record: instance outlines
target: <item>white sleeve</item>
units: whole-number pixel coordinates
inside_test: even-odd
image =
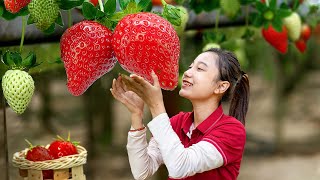
[[[157,142],[152,137],[150,140],[149,145],[148,145],[146,137],[146,127],[143,131],[129,132],[128,135],[127,150],[128,154],[129,162],[134,179],[138,180],[142,180],[147,178],[151,176],[156,172],[159,167],[163,162]]]
[[[210,143],[205,141],[201,141],[187,148],[184,147],[179,138],[172,128],[167,114],[163,113],[154,118],[151,122],[148,123],[148,126],[154,138],[157,142],[164,162],[168,170],[170,177],[178,179],[194,175],[194,174],[199,173],[213,169],[217,168],[223,165],[223,157],[215,147],[214,145]]]

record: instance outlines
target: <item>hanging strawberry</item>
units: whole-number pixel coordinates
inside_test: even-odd
[[[34,66],[36,61],[35,56],[32,52],[26,58],[22,60],[20,54],[16,52],[11,52],[7,51],[3,56],[3,62],[8,65],[10,69],[6,71],[2,79],[2,87],[4,96],[12,110],[18,114],[22,114],[25,110],[30,102],[34,92],[35,87],[33,78],[25,71]]]
[[[178,70],[179,66],[178,64],[180,52],[180,45],[178,36],[173,26],[165,19],[153,13],[141,12],[142,13],[130,14],[123,18],[117,25],[114,32],[112,43],[118,61],[123,68],[129,72],[134,73],[143,77],[150,82],[152,82],[151,71],[153,70],[158,75],[161,88],[168,90],[172,90],[177,86],[179,73]]]
[[[269,27],[265,29],[264,27],[262,30],[262,34],[266,41],[269,43],[276,49],[280,52],[284,54],[287,52],[288,46],[288,35],[286,27],[284,25],[281,32],[276,31],[272,26],[273,25],[269,25]]]
[[[77,96],[82,95],[95,81],[108,72],[114,67],[116,63],[116,59],[114,58],[114,54],[111,43],[112,37],[112,31],[98,22],[85,20],[76,24],[65,31],[62,36],[60,41],[61,57],[62,61],[63,61],[67,76],[67,86],[69,91],[72,95]]]
[[[32,0],[4,0],[4,4],[7,11],[8,10],[10,12],[14,14],[18,12],[23,8],[27,6],[31,1]]]
[[[302,53],[304,53],[307,47],[306,41],[305,40],[301,38],[302,39],[297,40],[295,43],[296,48]]]
[[[28,151],[27,152],[25,157],[27,160],[35,162],[40,161],[52,160],[54,159],[46,148],[42,146],[33,146],[27,139],[26,141],[29,145],[30,146]],[[44,170],[42,171],[43,177],[43,179],[53,179],[53,170]]]
[[[30,18],[29,16],[28,22],[29,24],[34,23],[35,23],[36,27],[42,31],[45,31],[52,27],[54,28],[54,24],[58,18],[60,14],[59,3],[58,5],[58,0],[32,0],[30,4],[28,5],[28,9],[30,13]]]
[[[299,39],[301,30],[301,26],[302,24],[301,19],[299,14],[295,12],[292,12],[291,15],[288,16],[283,19],[283,23],[286,28],[287,28],[288,32],[288,36],[290,40],[295,41]]]
[[[307,42],[309,39],[311,35],[311,29],[309,25],[307,24],[303,24],[301,28],[301,32],[300,37],[296,42],[295,40],[295,45],[298,50],[302,53],[304,53],[307,47]]]
[[[238,13],[241,7],[241,5],[239,1],[240,0],[220,0],[220,6],[222,10],[222,11],[227,17],[231,19],[235,17],[235,16],[240,13]]]

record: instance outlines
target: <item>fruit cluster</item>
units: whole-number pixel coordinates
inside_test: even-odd
[[[38,145],[37,146],[33,146],[30,142],[26,140],[29,143],[30,147],[25,156],[25,159],[35,162],[40,161],[44,161],[58,159],[62,157],[78,154],[77,146],[78,142],[71,142],[70,139],[70,135],[67,140],[65,140],[59,136],[58,135],[58,139],[53,141],[46,147]],[[44,170],[42,171],[43,177],[43,179],[53,179],[53,170]]]

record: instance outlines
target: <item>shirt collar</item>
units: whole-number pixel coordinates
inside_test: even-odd
[[[197,129],[203,133],[203,134],[210,128],[222,117],[223,113],[222,105],[218,105],[220,106],[208,117],[195,128]],[[186,135],[189,131],[190,127],[194,120],[194,112],[191,112],[186,119],[182,127],[182,129]]]

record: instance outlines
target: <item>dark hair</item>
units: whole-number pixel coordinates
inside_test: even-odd
[[[234,117],[240,121],[241,123],[245,125],[245,118],[248,110],[249,100],[249,80],[247,74],[241,70],[240,65],[235,55],[228,51],[217,48],[212,48],[204,52],[211,52],[215,53],[218,57],[218,66],[220,75],[219,79],[223,81],[228,81],[230,84],[230,86],[224,95],[223,94],[222,100],[231,100],[229,111],[229,115]]]

